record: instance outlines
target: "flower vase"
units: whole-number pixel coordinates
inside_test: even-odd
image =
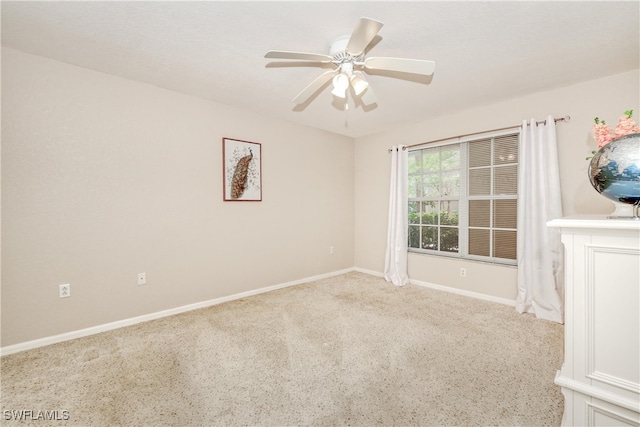
[[[613,140],[599,149],[590,161],[588,173],[590,181],[595,190],[615,203],[630,205],[627,209],[616,210],[610,218],[631,218],[638,219],[638,207],[640,203],[640,133],[633,133]],[[630,207],[632,212],[627,212]]]

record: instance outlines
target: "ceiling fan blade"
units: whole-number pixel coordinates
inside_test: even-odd
[[[365,68],[371,70],[379,70],[392,71],[425,75],[432,75],[435,69],[435,62],[427,60],[408,59],[400,58],[376,57],[365,58],[364,64]]]
[[[334,77],[339,71],[339,70],[333,70],[327,71],[322,74],[315,79],[296,96],[293,100],[296,104],[302,104],[309,98],[314,94],[326,83]]]
[[[357,56],[364,52],[365,49],[374,38],[382,27],[384,23],[367,18],[360,18],[355,27],[346,47],[346,51],[353,56]]]
[[[334,60],[331,56],[322,54],[308,53],[301,52],[281,51],[268,51],[265,56],[265,58],[284,59],[316,61],[324,63],[330,63]]]

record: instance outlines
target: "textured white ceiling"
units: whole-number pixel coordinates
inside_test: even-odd
[[[121,1],[23,2],[2,1],[2,44],[15,49],[196,96],[248,110],[353,137],[367,135],[399,125],[523,95],[638,68],[640,61],[640,3],[636,1],[469,2],[447,1],[376,2],[362,1],[339,2],[151,1]],[[271,62],[263,57],[268,50],[288,50],[326,54],[333,39],[351,32],[359,17],[368,17],[384,22],[378,42],[374,42],[369,55],[436,60],[437,66],[431,81],[375,75],[367,77],[378,98],[377,107],[366,111],[352,103],[347,112],[336,107],[328,88],[301,109],[290,101],[324,69],[317,67],[304,67],[282,62]]]

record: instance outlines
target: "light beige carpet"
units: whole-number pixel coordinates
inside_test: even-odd
[[[511,307],[415,286],[395,287],[381,278],[354,272],[122,329],[3,357],[1,361],[2,425],[26,425],[8,420],[5,410],[68,411],[69,421],[36,421],[33,425],[132,426],[295,425],[352,426],[391,425],[537,426],[560,425],[563,401],[559,388],[553,384],[555,372],[561,365],[563,326],[518,313]]]

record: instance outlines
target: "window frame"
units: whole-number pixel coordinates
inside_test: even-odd
[[[460,175],[460,184],[457,198],[439,196],[435,197],[424,196],[421,190],[417,197],[408,197],[408,205],[409,209],[408,218],[409,222],[408,251],[412,253],[432,255],[511,266],[515,266],[517,262],[517,252],[516,259],[496,257],[493,251],[495,236],[494,231],[515,231],[516,235],[515,251],[517,251],[517,240],[518,226],[517,222],[518,184],[517,180],[519,172],[521,155],[521,132],[515,128],[491,133],[477,134],[467,137],[446,140],[409,150],[409,156],[413,152],[455,145],[459,145],[460,161],[459,167]],[[412,224],[410,217],[412,202],[417,203],[419,208],[417,216],[422,217],[422,202],[436,202],[438,206],[437,215],[438,223],[432,225],[438,228],[438,245],[440,241],[440,231],[442,224],[440,224],[440,203],[444,200],[454,200],[458,202],[458,252],[443,251],[442,249],[425,249],[418,247],[411,247],[411,226],[417,226],[421,235],[423,225],[420,221]],[[469,144],[491,138],[491,164],[485,167],[490,169],[490,182],[491,190],[489,195],[470,195],[468,186],[470,171],[468,155],[469,151]],[[516,195],[499,195],[493,194],[494,176],[495,169],[510,166],[516,166]],[[496,138],[514,135],[517,139],[517,157],[515,162],[500,164],[495,164],[494,151]],[[516,227],[512,228],[495,226],[494,203],[500,200],[516,200]],[[490,222],[488,227],[469,226],[469,202],[474,200],[488,200],[490,209],[489,216]],[[469,230],[484,229],[489,230],[489,256],[469,254]],[[420,174],[408,174],[409,181],[413,177],[426,175],[420,167]],[[439,169],[437,173],[441,175],[443,170]]]

